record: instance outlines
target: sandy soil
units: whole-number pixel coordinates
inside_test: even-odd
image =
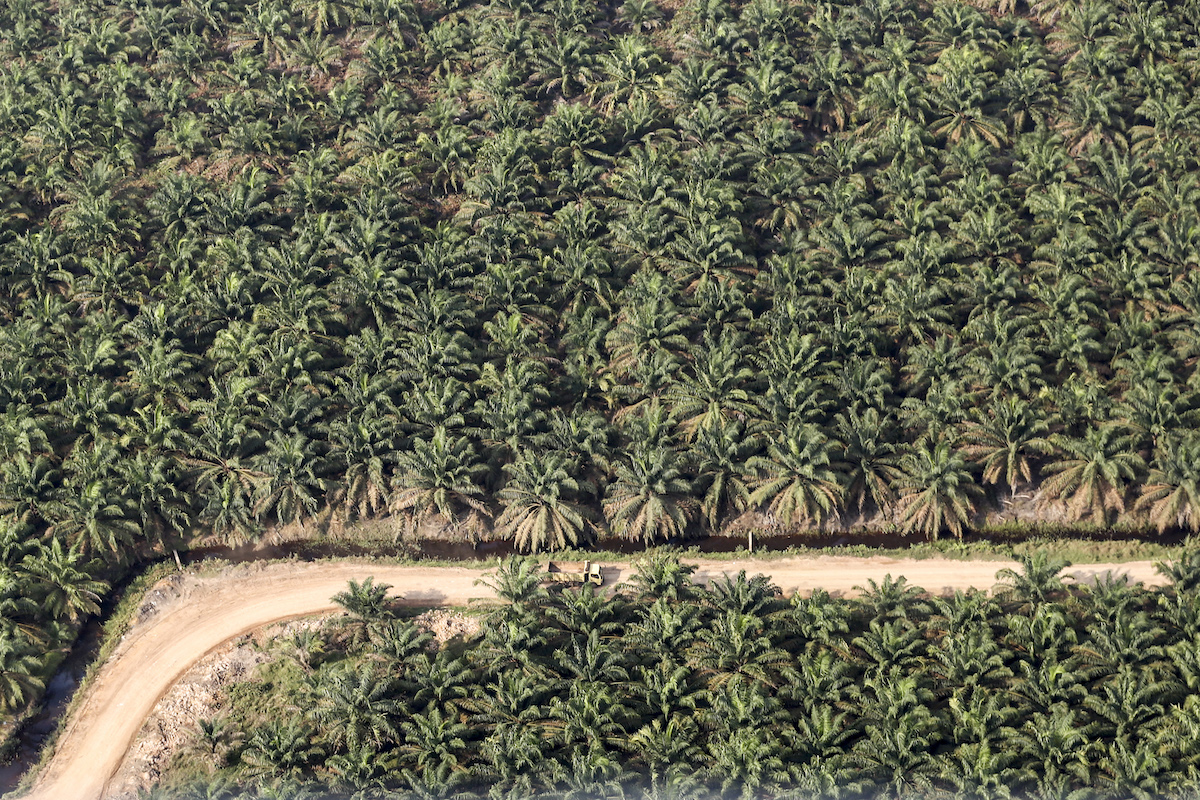
[[[256,682],[255,667],[271,659],[269,651],[276,643],[288,640],[303,630],[321,629],[329,616],[318,615],[269,625],[226,643],[192,666],[159,701],[143,725],[117,773],[109,782],[105,795],[106,800],[140,800],[144,792],[157,785],[174,755],[182,749],[200,746],[196,734],[201,721],[220,717],[229,708],[227,690],[240,682]],[[434,635],[429,647],[433,652],[453,638],[472,638],[480,632],[481,617],[464,614],[456,608],[437,607],[427,610],[413,618],[413,623]]]
[[[194,742],[199,720],[216,717],[226,701],[225,689],[238,682],[252,679],[257,667],[270,659],[264,646],[276,637],[285,638],[307,628],[320,627],[323,617],[313,617],[273,624],[225,643],[194,664],[159,700],[124,757],[122,765],[109,782],[106,792],[107,800],[138,800],[142,791],[156,784],[170,758],[185,744]]]
[[[490,589],[475,582],[485,573],[474,569],[391,566],[367,562],[241,564],[211,576],[173,576],[152,592],[138,619],[90,687],[88,693],[60,737],[53,758],[39,776],[29,797],[41,800],[98,800],[106,795],[140,729],[159,701],[193,665],[235,638],[273,622],[336,610],[330,598],[344,589],[347,582],[373,576],[377,582],[390,583],[401,602],[413,605],[464,605],[474,598],[493,598]],[[823,557],[791,560],[698,562],[697,579],[703,583],[725,573],[767,573],[787,594],[820,588],[838,594],[854,594],[857,587],[890,574],[935,593],[971,588],[991,589],[997,571],[1016,564],[994,561],[905,560],[885,558]],[[1117,565],[1085,565],[1068,571],[1081,581],[1103,573],[1126,574],[1133,582],[1162,583],[1151,562],[1134,562]],[[605,569],[606,584],[627,579],[628,567],[610,566]]]

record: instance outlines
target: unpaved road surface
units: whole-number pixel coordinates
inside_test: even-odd
[[[189,576],[178,582],[179,592],[163,600],[148,618],[134,625],[98,675],[58,741],[55,755],[39,776],[29,797],[39,800],[100,800],[154,704],[194,663],[229,640],[270,623],[289,618],[331,612],[337,608],[329,598],[345,589],[347,581],[374,577],[377,583],[389,583],[402,602],[414,605],[463,605],[473,598],[495,598],[489,588],[475,583],[485,572],[467,568],[431,568],[362,562],[242,564],[210,577]],[[696,580],[704,582],[725,573],[766,574],[787,593],[820,589],[844,594],[891,574],[936,594],[971,588],[991,589],[997,571],[1016,564],[998,561],[903,560],[884,558],[824,557],[769,561],[697,561]],[[1084,565],[1067,570],[1082,581],[1107,571],[1149,584],[1163,582],[1150,561],[1115,565]],[[606,583],[615,583],[630,576],[627,566],[606,566]]]

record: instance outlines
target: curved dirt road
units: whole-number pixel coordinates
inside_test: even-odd
[[[102,669],[58,741],[55,754],[36,781],[29,797],[39,800],[100,800],[142,725],[162,695],[199,659],[229,640],[274,621],[336,610],[330,598],[345,588],[347,581],[374,576],[376,582],[388,583],[404,603],[416,605],[464,605],[472,598],[494,598],[488,587],[474,584],[485,571],[465,568],[429,568],[362,562],[244,564],[212,577],[184,577],[178,595],[161,603],[152,617],[134,626]],[[992,588],[997,570],[1017,565],[998,561],[903,560],[883,558],[824,557],[769,561],[698,561],[697,580],[703,582],[728,572],[766,573],[787,593],[821,588],[834,593],[852,593],[856,587],[889,574],[936,593],[971,588]],[[1115,565],[1082,565],[1067,571],[1081,581],[1108,571],[1150,584],[1163,582],[1150,561]],[[629,568],[614,564],[605,568],[606,585],[628,577]]]

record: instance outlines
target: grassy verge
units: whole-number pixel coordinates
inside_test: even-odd
[[[949,541],[924,542],[902,547],[882,547],[863,544],[817,547],[794,547],[783,550],[770,551],[757,549],[751,554],[743,547],[730,552],[704,552],[695,546],[679,551],[683,557],[714,561],[751,558],[764,561],[822,556],[877,557],[924,560],[929,559],[944,559],[968,561],[1006,561],[1039,552],[1076,564],[1171,560],[1179,556],[1190,545],[1134,541],[1094,541],[1074,539],[1037,538],[1014,542],[972,541],[967,542]]]
[[[948,540],[916,543],[901,547],[883,547],[866,544],[812,547],[794,546],[777,550],[756,549],[749,553],[743,545],[726,552],[707,552],[698,546],[659,546],[653,550],[668,550],[685,558],[716,562],[751,559],[767,562],[780,560],[826,556],[855,557],[881,557],[903,559],[945,559],[967,561],[1006,561],[1040,552],[1077,564],[1172,560],[1193,545],[1189,542],[1178,544],[1125,540],[1087,540],[1067,538],[1032,538],[1014,542]],[[635,561],[651,550],[626,553],[576,548],[539,555],[539,561],[594,561],[602,563],[626,563]],[[455,560],[410,558],[387,560],[417,566],[442,566],[486,569],[495,568],[503,559],[498,557],[465,563]]]
[[[1004,523],[970,534],[965,540],[945,539],[932,542],[920,540],[907,541],[897,535],[861,532],[835,535],[792,536],[785,538],[789,546],[781,548],[782,539],[756,534],[754,553],[747,553],[744,536],[715,536],[681,545],[662,545],[684,557],[714,560],[754,558],[765,561],[822,555],[927,559],[942,558],[961,560],[1011,560],[1040,550],[1077,564],[1171,559],[1195,543],[1190,538],[1170,537],[1163,539],[1128,527],[1102,528],[1092,525],[1035,525]],[[394,559],[398,563],[445,566],[464,566],[463,560],[423,557],[420,542],[394,540],[395,526],[387,520],[372,520],[304,538],[303,545],[318,548],[346,548],[372,556]],[[634,561],[645,551],[623,547],[621,551],[574,548],[541,556],[547,560],[617,562]],[[501,558],[494,556],[466,562],[473,567],[493,567]]]
[[[993,523],[967,534],[965,541],[951,538],[932,542],[902,536],[897,530],[812,531],[770,536],[756,529],[754,559],[804,558],[815,555],[866,556],[925,559],[1008,560],[1040,550],[1078,564],[1170,559],[1193,543],[1178,533],[1165,536],[1128,524],[1102,527],[1087,523]],[[449,537],[419,540],[406,536],[398,519],[387,517],[343,525],[326,519],[302,530],[296,525],[271,532],[270,541],[234,552],[214,548],[198,551],[214,555],[226,554],[234,560],[266,560],[294,556],[307,560],[347,558],[382,559],[391,563],[436,566],[492,567],[512,548],[499,542],[485,542],[473,549],[469,543]],[[747,558],[745,530],[733,535],[706,537],[667,547],[685,557],[718,560]],[[599,549],[576,548],[544,555],[543,558],[578,561],[588,559],[604,563],[634,561],[645,551],[628,542],[602,541]]]

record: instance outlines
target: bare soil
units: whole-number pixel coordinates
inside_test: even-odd
[[[254,669],[271,659],[269,649],[276,640],[285,640],[306,629],[318,628],[326,622],[323,616],[270,625],[226,643],[196,663],[161,698],[145,722],[106,791],[106,800],[138,800],[144,792],[156,785],[177,752],[193,744],[200,721],[218,717],[228,709],[227,689],[238,682],[259,680]],[[435,637],[430,646],[434,650],[454,638],[471,638],[478,634],[481,624],[479,619],[451,609],[434,608],[417,615],[413,621]]]
[[[85,697],[59,737],[55,753],[36,780],[29,797],[41,800],[98,800],[126,789],[123,774],[144,780],[136,765],[119,772],[139,733],[159,703],[199,661],[216,654],[213,664],[221,663],[220,649],[264,625],[336,611],[330,597],[344,589],[347,582],[373,576],[377,583],[392,584],[399,603],[417,606],[464,606],[474,599],[495,599],[489,588],[476,582],[485,574],[479,569],[402,566],[347,561],[327,562],[248,563],[231,566],[214,575],[183,574],[165,579],[149,593],[137,620],[89,687]],[[768,561],[746,560],[698,563],[697,581],[704,582],[743,570],[750,574],[765,573],[788,594],[823,589],[837,595],[849,595],[889,574],[938,594],[973,588],[990,589],[997,571],[1017,564],[997,561],[910,560],[889,558],[819,557]],[[1068,570],[1079,581],[1109,573],[1149,584],[1163,584],[1151,561],[1117,564],[1092,564]],[[181,690],[179,716],[203,712],[207,701],[187,698],[190,690]],[[606,584],[618,583],[631,575],[627,565],[605,565]]]
[[[175,752],[190,742],[200,720],[214,717],[223,705],[223,690],[232,683],[249,678],[257,666],[269,657],[254,646],[248,634],[225,644],[200,660],[161,698],[143,725],[135,741],[128,751],[121,766],[109,784],[106,795],[111,800],[137,800],[141,791],[155,785]]]

